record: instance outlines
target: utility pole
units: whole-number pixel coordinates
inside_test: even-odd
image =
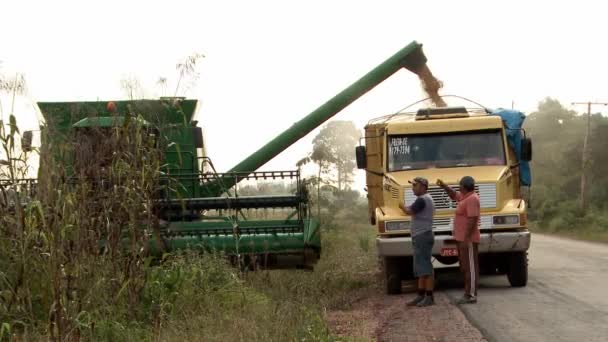
[[[582,157],[581,183],[580,192],[580,207],[583,212],[585,212],[587,208],[587,201],[586,199],[587,195],[586,191],[587,187],[587,180],[589,159],[589,139],[591,127],[590,117],[591,113],[591,105],[602,105],[606,106],[608,103],[602,102],[573,102],[572,105],[587,105],[587,121],[586,130],[584,138]]]

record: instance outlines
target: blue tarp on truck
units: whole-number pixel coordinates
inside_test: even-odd
[[[531,186],[531,171],[530,169],[529,162],[521,160],[521,150],[523,135],[523,130],[522,129],[523,123],[526,117],[524,113],[516,110],[499,108],[491,111],[491,115],[496,115],[501,117],[507,129],[507,138],[508,142],[513,149],[519,162],[520,176],[520,181],[523,186]]]

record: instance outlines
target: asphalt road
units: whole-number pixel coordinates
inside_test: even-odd
[[[480,278],[479,300],[477,304],[461,306],[464,313],[489,341],[608,341],[608,245],[583,242],[534,234],[529,255],[529,280],[526,288],[511,288],[505,276],[488,276]],[[451,299],[459,298],[462,294],[458,281],[451,279],[449,274],[439,275],[439,288],[443,287]]]

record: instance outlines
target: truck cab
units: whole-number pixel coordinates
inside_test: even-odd
[[[522,136],[521,126],[509,124],[510,115],[521,114],[519,124],[523,123],[523,114],[513,111],[493,112],[486,109],[468,109],[464,107],[446,107],[419,110],[414,113],[402,113],[371,120],[365,128],[365,146],[359,146],[356,151],[358,167],[366,170],[370,222],[377,227],[377,251],[383,261],[387,293],[400,293],[401,280],[413,279],[412,260],[413,251],[410,233],[411,218],[399,208],[399,203],[412,204],[415,198],[408,180],[421,176],[430,180],[428,192],[433,199],[436,209],[433,224],[435,239],[432,256],[442,265],[455,265],[458,261],[456,243],[452,236],[454,212],[457,204],[434,182],[439,178],[457,191],[460,178],[471,175],[476,181],[475,190],[479,196],[481,204],[480,228],[481,238],[479,248],[480,270],[486,274],[506,274],[512,286],[525,286],[527,282],[527,254],[531,237],[527,225],[527,202],[525,198],[529,184],[529,170],[526,165],[531,156],[531,141]]]

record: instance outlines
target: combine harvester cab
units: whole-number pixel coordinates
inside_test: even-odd
[[[421,44],[412,42],[348,87],[286,130],[227,172],[218,174],[206,153],[201,129],[193,119],[197,101],[180,98],[162,98],[158,100],[140,100],[134,101],[39,103],[45,122],[42,145],[50,146],[47,152],[56,156],[67,169],[73,168],[76,160],[52,149],[76,134],[86,135],[100,129],[124,125],[127,119],[146,127],[146,132],[166,138],[169,143],[161,152],[168,167],[159,182],[167,186],[157,194],[155,213],[160,220],[160,240],[151,233],[149,251],[155,255],[183,249],[200,249],[222,252],[251,264],[265,267],[280,266],[312,267],[320,257],[321,243],[319,221],[311,216],[305,182],[298,171],[256,171],[263,165],[403,67],[417,74],[424,83],[426,89],[436,92],[438,83],[428,69]],[[243,181],[249,184],[269,180],[290,181],[290,191],[280,195],[267,195],[243,193],[238,184]],[[254,211],[266,213],[251,215]]]

